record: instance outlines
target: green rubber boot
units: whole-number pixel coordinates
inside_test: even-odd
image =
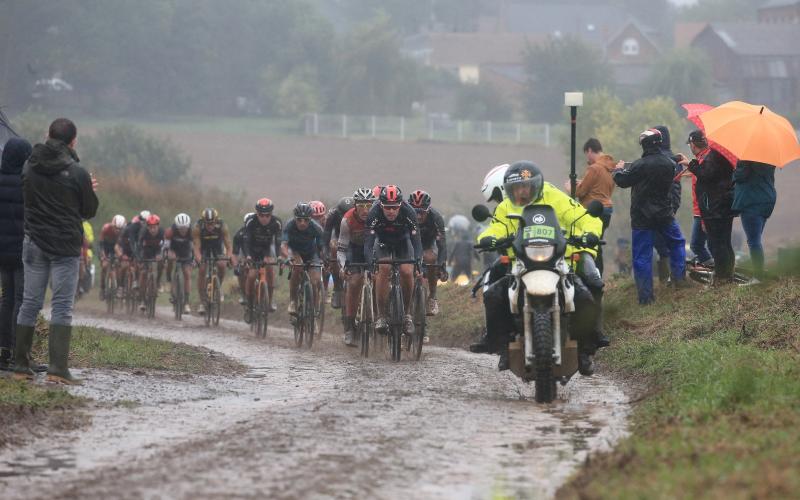
[[[47,379],[52,382],[61,383],[71,385],[81,385],[81,380],[73,377],[68,368],[68,361],[70,341],[71,339],[72,327],[67,325],[60,325],[50,324],[49,347],[49,353],[50,361],[48,371]]]
[[[31,354],[34,332],[34,327],[21,325],[16,325],[16,340],[14,356],[14,378],[21,379],[32,379],[35,374],[31,367]]]

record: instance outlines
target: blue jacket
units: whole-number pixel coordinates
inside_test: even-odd
[[[31,154],[31,145],[25,139],[12,138],[6,144],[2,153],[2,163],[0,163],[0,265],[16,267],[21,266],[22,243],[24,235],[24,204],[21,174],[24,163]]]
[[[733,174],[734,190],[733,211],[737,214],[745,213],[759,215],[766,218],[770,217],[776,202],[777,195],[774,185],[774,177],[775,167],[767,164],[747,161],[739,161]]]

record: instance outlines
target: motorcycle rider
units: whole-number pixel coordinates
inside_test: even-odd
[[[505,199],[497,206],[490,226],[476,238],[482,246],[494,247],[498,239],[515,235],[519,221],[508,218],[510,214],[521,214],[526,206],[534,204],[549,205],[554,209],[562,229],[569,230],[574,225],[574,236],[599,235],[602,231],[602,221],[598,218],[585,216],[586,210],[579,203],[551,184],[544,181],[541,170],[531,161],[520,161],[511,165],[504,174],[504,185]],[[575,298],[576,307],[575,320],[571,322],[571,329],[579,334],[574,336],[587,339],[579,344],[579,370],[582,375],[591,375],[593,371],[593,356],[597,348],[608,344],[602,333],[602,305],[603,281],[594,262],[596,251],[590,248],[577,249],[567,245],[565,258],[577,263],[576,269]],[[474,352],[500,353],[499,370],[509,369],[508,351],[509,334],[515,330],[515,320],[511,313],[508,290],[512,277],[508,275],[511,267],[508,259],[500,259],[491,269],[486,282],[488,286],[483,295],[487,335],[469,348]]]

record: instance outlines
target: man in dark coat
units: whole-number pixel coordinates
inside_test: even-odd
[[[626,169],[621,168],[625,163],[620,162],[613,175],[615,183],[622,188],[632,187],[630,211],[632,232],[634,278],[637,284],[639,304],[648,304],[654,301],[652,269],[652,262],[655,233],[659,233],[666,243],[669,252],[670,264],[673,279],[676,285],[684,280],[685,268],[685,242],[674,216],[670,194],[672,189],[675,167],[675,162],[663,154],[661,148],[663,137],[658,129],[649,129],[640,134],[639,142],[643,150],[643,156]]]
[[[703,132],[698,129],[691,133],[687,142],[696,159],[690,160],[682,156],[681,163],[697,177],[696,193],[703,223],[708,237],[710,249],[715,262],[714,275],[715,284],[728,283],[732,282],[735,263],[735,255],[731,241],[733,214],[732,208],[733,200],[733,167],[723,155],[709,148],[708,142]]]
[[[30,155],[32,148],[28,141],[18,138],[10,138],[4,147],[0,167],[0,278],[2,282],[2,303],[0,307],[0,369],[6,370],[10,369],[15,340],[15,331],[16,317],[22,302],[23,292],[23,277],[22,250],[24,214],[23,192],[21,174],[23,165]]]
[[[94,217],[98,207],[98,200],[94,192],[95,183],[89,173],[80,166],[78,157],[74,150],[78,130],[73,122],[63,117],[51,123],[46,143],[35,145],[22,173],[25,207],[23,253],[25,284],[23,303],[17,319],[17,343],[15,351],[15,373],[25,377],[32,376],[29,355],[37,316],[42,308],[48,281],[52,283],[52,310],[49,337],[49,356],[48,379],[63,383],[76,383],[68,369],[68,361],[73,303],[79,272],[79,261],[84,235],[81,221]]]

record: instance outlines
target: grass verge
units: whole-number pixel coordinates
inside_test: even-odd
[[[707,290],[696,288],[678,291],[662,290],[655,306],[639,307],[632,282],[611,282],[606,297],[606,327],[613,340],[613,348],[602,354],[603,363],[625,380],[648,380],[648,389],[633,413],[632,434],[612,452],[592,459],[559,493],[560,498],[655,498],[730,497],[737,498],[788,497],[800,490],[800,453],[800,333],[800,280],[790,277],[759,287],[729,287]]]

